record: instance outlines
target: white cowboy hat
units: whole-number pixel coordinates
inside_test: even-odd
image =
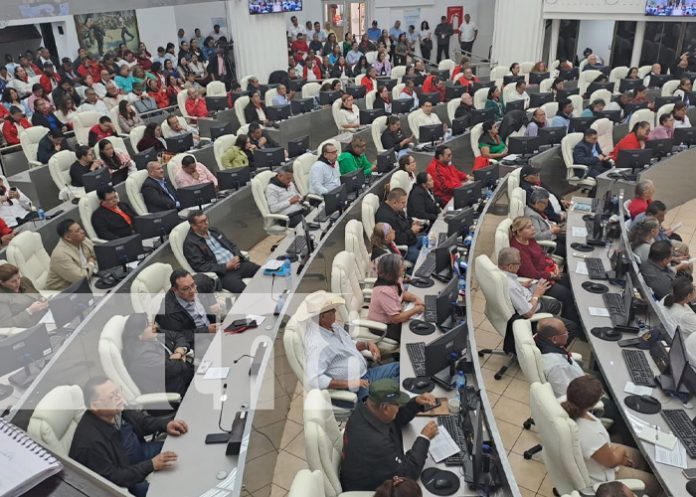
[[[305,298],[299,306],[295,314],[295,318],[299,321],[305,321],[324,312],[337,308],[345,304],[345,300],[339,295],[321,290],[310,294]]]

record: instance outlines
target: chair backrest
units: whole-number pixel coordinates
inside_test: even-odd
[[[385,130],[387,126],[387,116],[379,116],[375,118],[371,126],[371,136],[374,144],[376,148],[378,154],[385,151],[381,141],[381,135]]]
[[[393,190],[395,188],[400,188],[406,191],[407,194],[409,194],[411,190],[413,185],[409,176],[407,172],[402,170],[397,170],[399,171],[394,172],[390,180],[390,190]]]
[[[638,69],[638,74],[640,78],[644,78],[650,73],[652,69],[652,65],[643,65],[645,66],[640,66]]]
[[[361,84],[362,79],[367,76],[364,74],[358,74],[354,79],[354,81],[356,86],[360,86]],[[369,51],[366,55],[366,58],[370,53]],[[369,58],[368,61],[369,63]]]
[[[240,85],[243,91],[247,91],[246,90],[248,86],[249,80],[253,78],[258,79],[258,77],[254,75],[245,75],[240,81]]]
[[[363,199],[361,206],[361,218],[364,230],[369,240],[373,232],[375,224],[375,215],[380,203],[379,197],[375,194],[367,193]]]
[[[273,225],[276,222],[266,217],[270,212],[267,199],[265,193],[266,188],[271,179],[277,174],[271,171],[262,171],[254,176],[251,180],[251,184],[252,194],[257,207],[264,218],[264,224],[266,229]]]
[[[81,197],[78,204],[78,208],[82,224],[89,238],[94,241],[99,238],[96,233],[91,221],[92,215],[100,206],[100,200],[98,199],[96,191],[92,191]]]
[[[512,193],[509,204],[509,219],[513,220],[517,217],[524,215],[526,204],[526,192],[521,188],[515,188]]]
[[[500,335],[504,337],[506,333],[507,322],[514,313],[514,309],[509,296],[507,277],[486,255],[479,255],[475,261],[475,277],[485,297],[485,306],[484,313],[493,326]]]
[[[675,91],[679,86],[680,79],[676,79],[672,80],[669,80],[664,83],[661,89],[661,96],[665,97],[672,96]]]
[[[125,182],[125,187],[128,198],[130,204],[138,215],[144,215],[148,213],[141,191],[142,186],[148,175],[147,170],[139,170],[128,176]]]
[[[76,160],[76,156],[74,152],[67,150],[63,150],[56,153],[49,159],[48,168],[52,179],[59,191],[60,191],[67,187],[71,182],[71,180],[69,172],[72,165]]]
[[[397,83],[392,89],[392,98],[395,99],[399,99],[402,92],[406,85],[403,83]]]
[[[318,96],[321,90],[321,85],[317,82],[308,82],[302,86],[302,98],[312,98]]]
[[[339,124],[340,109],[342,104],[342,99],[339,98],[334,101],[331,107],[332,111],[332,116],[336,125],[339,129],[339,133],[342,131]]]
[[[132,147],[134,151],[137,151],[137,145],[143,137],[146,126],[142,125],[139,125],[132,128],[129,133],[130,142]]]
[[[629,67],[625,66],[618,66],[611,69],[608,78],[610,82],[619,83],[621,79],[627,78]],[[615,84],[615,91],[618,91],[619,87]]]
[[[173,185],[175,189],[178,189],[179,187],[176,177],[178,173],[182,166],[181,163],[182,159],[186,156],[191,154],[185,153],[178,153],[171,158],[167,163],[165,169],[167,176],[167,178],[171,185]]]
[[[77,427],[85,410],[83,394],[81,387],[77,385],[62,385],[54,388],[45,395],[36,406],[29,421],[27,432],[36,442],[40,443],[53,452],[63,457],[67,457]]]
[[[573,105],[573,110],[572,115],[575,117],[580,117],[583,111],[583,107],[584,103],[583,98],[579,95],[570,95],[568,98],[570,99]]]
[[[420,108],[411,112],[407,115],[407,119],[411,132],[417,140],[419,137],[419,127],[418,122],[421,115],[423,115],[423,112]]]
[[[320,471],[323,477],[324,493],[326,497],[337,497],[342,491],[339,476],[339,469],[343,444],[342,433],[334,416],[329,394],[325,391],[315,389],[307,393],[304,404],[304,426],[305,446],[307,458],[307,465],[311,471]]]
[[[497,263],[498,254],[502,248],[509,247],[510,235],[510,231],[512,220],[507,218],[500,221],[500,222],[496,228],[494,242],[494,251],[492,257]]]
[[[545,93],[550,91],[554,80],[554,78],[546,78],[541,81],[539,85],[539,91]]]
[[[649,109],[645,108],[634,111],[631,115],[628,125],[628,131],[632,130],[634,125],[639,122],[644,121],[648,122],[650,125],[650,129],[655,128],[655,113]]]
[[[227,96],[227,91],[224,82],[218,81],[212,81],[206,85],[206,95],[211,97],[218,96]]]
[[[48,128],[41,126],[33,126],[24,130],[19,132],[19,138],[22,150],[29,161],[37,161],[38,145],[42,138],[49,132]]]
[[[513,322],[512,328],[514,337],[516,354],[520,368],[523,372],[527,381],[531,384],[536,382],[545,383],[547,382],[544,372],[541,353],[534,340],[531,321],[524,319],[518,319]]]
[[[333,259],[331,269],[331,292],[341,295],[346,300],[345,309],[348,313],[348,319],[357,318],[364,303],[363,293],[361,289],[355,257],[352,253],[344,250],[338,253]],[[351,335],[357,331],[351,327]]]
[[[120,125],[118,117],[119,117],[119,106],[117,105],[112,108],[108,112],[114,126],[118,134],[123,134],[123,130]],[[136,151],[136,144],[132,144],[132,148]]]
[[[342,153],[342,147],[341,142],[333,138],[329,138],[320,143],[318,147],[317,148],[317,156],[321,156],[321,151],[324,145],[329,143],[333,144],[336,148],[339,155]]]
[[[365,101],[366,109],[370,110],[374,108],[374,103],[376,98],[377,92],[376,90],[368,91],[365,97]]]
[[[161,125],[162,135],[164,139],[169,138],[174,136],[175,134],[168,123],[166,118],[162,121]],[[175,116],[181,125],[185,127],[187,123],[185,119],[180,116]]]
[[[509,72],[509,68],[505,66],[497,66],[492,68],[490,74],[490,81],[495,81],[498,87],[502,86],[502,82],[505,75]]]
[[[128,155],[128,150],[123,139],[117,136],[112,136],[98,141],[93,148],[94,158],[100,158],[99,151],[99,143],[106,140],[111,143],[115,150]]]
[[[547,102],[541,106],[541,108],[545,113],[547,117],[547,119],[550,119],[557,114],[558,110],[558,102]]]
[[[505,85],[502,90],[502,96],[503,102],[508,102],[512,93],[515,92],[516,86],[516,80]]]
[[[612,93],[606,89],[602,88],[597,90],[596,90],[591,94],[589,99],[589,103],[591,103],[598,99],[604,101],[605,107],[611,103]]]
[[[584,95],[586,92],[589,85],[598,77],[602,74],[601,71],[592,69],[584,71],[583,72],[582,67],[580,67],[580,71],[578,83],[579,91],[580,95]]]
[[[306,195],[309,191],[309,176],[312,165],[317,161],[318,157],[316,154],[310,153],[304,153],[295,159],[293,165],[294,181],[298,191],[301,195]]]
[[[542,453],[546,469],[552,481],[553,485],[560,494],[568,493],[574,490],[587,488],[592,485],[579,444],[577,425],[567,414],[555,397],[550,384],[534,383],[530,387],[530,407],[532,416],[544,449]]]
[[[450,75],[456,66],[456,64],[454,60],[450,59],[442,59],[438,64],[438,70],[448,70]]]
[[[99,339],[98,347],[98,351],[103,370],[108,378],[122,388],[124,398],[128,404],[134,405],[136,399],[141,393],[138,387],[130,375],[126,367],[122,357],[123,345],[123,332],[128,316],[120,315],[114,315],[104,326]]]
[[[488,92],[488,87],[485,88],[481,88],[475,91],[473,101],[475,109],[484,109],[487,98]]]
[[[371,268],[370,254],[366,245],[362,223],[355,219],[351,219],[346,225],[344,242],[346,250],[354,255],[359,272],[359,277],[362,282],[369,275]]]
[[[27,231],[23,231],[13,238],[10,242],[6,250],[6,255],[8,262],[18,267],[21,274],[31,280],[37,290],[46,290],[46,279],[48,274],[50,263],[50,257],[44,247],[40,234],[36,232]]]
[[[607,118],[599,118],[591,124],[591,128],[596,130],[598,134],[598,145],[603,152],[608,153],[614,148],[613,133],[613,122]]]
[[[519,188],[520,184],[520,178],[521,168],[516,168],[508,175],[507,184],[508,194],[508,198],[512,198],[512,192],[517,188]]]
[[[378,53],[377,51],[370,51],[365,53],[365,56],[367,60],[368,64],[372,64],[376,61]],[[360,83],[356,81],[356,85]],[[357,76],[356,79],[357,81]]]
[[[177,95],[177,104],[182,116],[186,118],[190,117],[186,109],[186,101],[188,97],[188,92],[186,91],[180,91]]]
[[[243,95],[245,96],[238,97],[234,102],[234,110],[240,125],[248,124],[244,113],[245,107],[249,104],[250,100],[249,96]]]
[[[98,123],[101,116],[101,113],[93,111],[74,112],[73,123],[73,128],[75,133],[75,137],[78,143],[82,145],[88,145],[88,135],[91,128]]]
[[[160,311],[163,299],[166,292],[170,286],[169,278],[173,270],[170,264],[156,262],[149,265],[142,270],[138,274],[131,284],[130,290],[131,300],[133,308],[136,313],[145,313],[150,317],[157,315]]]
[[[461,100],[456,98],[455,99],[451,99],[447,104],[447,114],[450,122],[451,124],[455,117],[456,110],[460,104]]]
[[[659,108],[655,114],[655,126],[659,125],[659,117],[665,114],[669,114],[673,111],[674,105],[674,103],[669,103],[663,105]]]
[[[213,144],[214,155],[218,168],[221,172],[224,168],[222,164],[222,155],[236,143],[237,136],[233,134],[228,134],[217,137]]]
[[[401,82],[401,78],[405,75],[406,70],[406,66],[403,65],[393,66],[391,73],[391,77],[392,79],[396,79]]]
[[[576,145],[581,141],[583,137],[583,133],[577,132],[569,133],[561,139],[561,146],[562,156],[567,169],[573,165],[573,150]]]
[[[297,473],[292,482],[288,495],[288,497],[325,497],[323,481],[323,475],[320,470],[315,471],[311,471],[307,469],[302,469]]]
[[[483,133],[482,127],[482,123],[478,123],[471,128],[470,135],[470,144],[472,152],[474,155],[474,157],[478,157],[481,155],[479,147],[479,141]]]
[[[306,330],[306,323],[299,320],[293,315],[286,323],[283,333],[283,342],[288,362],[299,382],[304,386],[306,378],[305,371],[305,359],[304,334]]]
[[[190,265],[185,256],[183,249],[185,240],[190,228],[188,221],[183,221],[172,229],[169,235],[169,239],[173,254],[181,268],[193,274],[196,273]]]
[[[530,61],[520,62],[520,72],[523,74],[529,74],[534,66],[536,62]]]
[[[559,59],[555,59],[549,63],[549,70],[551,71],[556,71],[560,64],[560,60]]]
[[[272,106],[273,104],[273,100],[278,94],[278,92],[276,88],[269,88],[264,95],[264,101],[266,106]]]

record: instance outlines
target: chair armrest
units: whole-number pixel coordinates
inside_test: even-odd
[[[575,164],[574,163],[571,167],[574,171],[579,169],[582,173],[582,175],[578,177],[583,179],[586,178],[589,172],[589,167],[585,165]]]
[[[332,400],[337,400],[345,402],[351,402],[355,404],[357,400],[357,394],[348,390],[343,390],[329,389],[328,392]]]
[[[8,337],[26,330],[26,328],[10,327],[0,327],[0,337]]]
[[[319,202],[323,202],[323,197],[319,195],[309,193],[305,195],[306,199],[310,200],[314,200]]]
[[[267,214],[263,216],[265,217],[264,218],[276,220],[284,222],[287,225],[289,222],[289,216],[281,214]]]
[[[338,497],[372,497],[374,496],[374,492],[359,491],[352,491],[348,492],[340,493]]]
[[[38,167],[44,165],[44,164],[37,160],[28,160],[28,163],[31,169],[33,167]]]
[[[217,274],[213,272],[205,272],[201,274],[203,274],[214,280],[218,280],[219,278]]]
[[[396,245],[397,249],[402,252],[407,252],[408,250],[408,246],[406,245]]]
[[[138,396],[135,400],[136,403],[144,408],[145,408],[149,405],[165,404],[180,403],[181,401],[181,395],[176,393],[167,393],[163,392],[161,393],[155,393],[145,394]]]
[[[375,277],[365,277],[363,280],[364,283],[373,285],[377,280],[377,278]]]
[[[199,136],[199,141],[203,142],[202,141],[210,142],[213,140],[209,137]]]
[[[240,253],[241,256],[245,258],[248,258],[249,256],[249,252],[247,251],[241,250]]]
[[[350,321],[350,326],[362,327],[386,333],[387,329],[387,325],[385,324],[370,320],[358,318]]]
[[[549,318],[553,317],[553,315],[549,313],[537,313],[535,314],[529,318],[529,321],[534,322],[536,322],[540,320],[545,318]]]
[[[364,298],[369,299],[371,298],[373,288],[363,288],[362,290],[363,296]]]
[[[578,362],[582,362],[583,357],[582,356],[581,354],[574,352],[572,352],[571,355],[574,361]]]
[[[538,245],[543,246],[541,247],[548,248],[554,250],[556,249],[557,245],[557,243],[553,241],[549,240],[540,240],[542,241],[537,241]]]

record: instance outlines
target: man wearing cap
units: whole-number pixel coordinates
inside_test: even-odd
[[[368,397],[364,403],[359,403],[347,422],[344,433],[340,479],[343,491],[373,491],[383,482],[397,476],[407,477],[417,480],[423,468],[428,452],[430,441],[439,433],[436,421],[430,421],[422,430],[410,450],[404,453],[402,430],[417,414],[436,402],[435,397],[428,393],[412,398],[400,391],[398,381],[394,379],[382,379],[370,384]]]
[[[336,309],[345,303],[344,299],[338,295],[319,290],[309,295],[302,303],[297,314],[298,321],[308,321],[304,337],[306,382],[309,388],[352,390],[357,392],[359,402],[368,395],[368,387],[372,382],[386,378],[398,379],[400,373],[399,362],[394,362],[369,368],[361,351],[369,351],[374,361],[379,362],[382,354],[374,341],[354,341],[344,329],[336,323]]]
[[[566,217],[564,210],[568,208],[570,204],[565,200],[561,200],[552,192],[541,183],[540,172],[535,166],[527,165],[522,167],[520,174],[520,186],[526,193],[527,204],[531,206],[529,202],[531,199],[531,193],[538,188],[543,188],[550,194],[549,202],[544,212],[548,219],[555,223],[560,223],[564,221]]]

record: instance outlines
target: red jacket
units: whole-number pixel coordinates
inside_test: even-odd
[[[423,93],[440,93],[440,101],[444,103],[445,97],[445,87],[441,88],[437,86],[437,85],[433,83],[433,75],[430,75],[425,78],[422,89]]]
[[[366,88],[366,92],[369,92],[375,90],[375,84],[371,78],[367,76],[364,76],[361,81],[361,85],[365,87]]]
[[[41,75],[39,82],[42,87],[48,96],[56,87],[60,85],[61,79],[62,79],[59,74],[54,72],[51,78],[45,73]]]
[[[77,73],[80,77],[84,79],[88,73],[92,75],[94,81],[97,82],[101,80],[101,72],[102,68],[100,64],[96,63],[93,63],[88,66],[84,64],[80,64],[77,69]]]
[[[157,104],[158,108],[165,108],[169,106],[169,97],[164,89],[157,92],[148,92],[148,94]]]
[[[209,114],[205,100],[201,98],[194,100],[187,98],[185,103],[185,107],[188,114],[193,117],[208,117],[208,113]]]
[[[446,164],[434,158],[426,168],[426,172],[432,176],[434,183],[433,194],[444,203],[447,203],[453,196],[455,189],[461,186],[463,182],[467,181],[469,175],[459,170],[454,165]]]
[[[321,70],[316,64],[312,67],[312,70],[317,79],[320,80],[322,79],[322,75]],[[303,71],[303,79],[307,81],[308,68],[305,64]]]
[[[630,214],[632,219],[634,219],[640,214],[645,212],[652,201],[652,199],[645,199],[636,197],[631,200],[628,206],[628,210]]]
[[[102,130],[100,124],[95,124],[90,130],[88,134],[90,147],[92,146],[101,140],[107,138],[111,137],[116,135],[115,132],[110,129],[106,131]]]
[[[299,59],[297,57],[299,55],[303,56],[308,53],[309,49],[307,42],[303,40],[295,40],[291,45],[292,51],[296,54],[296,59],[300,61],[302,57]]]
[[[12,228],[10,228],[0,217],[0,236],[4,236],[9,234],[13,232]]]
[[[468,79],[464,76],[458,80],[458,84],[462,86],[467,87],[473,83],[477,83],[481,81],[475,76],[472,77],[472,79]]]
[[[617,160],[618,154],[619,151],[625,149],[635,150],[644,148],[644,144],[638,139],[636,133],[631,132],[623,138],[616,144],[609,157],[615,161]]]
[[[9,120],[5,120],[2,128],[2,132],[7,144],[10,145],[15,145],[20,143],[19,137],[19,132],[18,125],[25,129],[32,127],[31,123],[25,118],[21,118],[18,124]]]
[[[3,120],[7,118],[10,114],[9,110],[3,105],[0,105],[0,120]]]

